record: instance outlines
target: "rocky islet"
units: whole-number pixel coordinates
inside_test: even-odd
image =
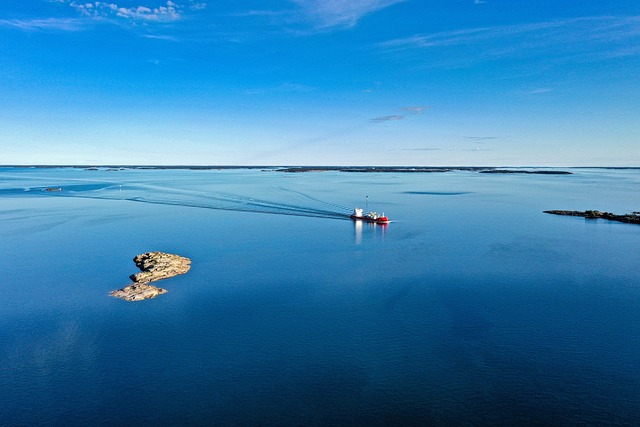
[[[603,212],[596,210],[577,211],[563,210],[547,210],[543,213],[565,216],[572,216],[583,217],[587,219],[603,219],[607,220],[633,224],[640,224],[640,212],[634,212],[632,213],[619,215],[608,212]]]
[[[160,288],[149,284],[150,282],[165,279],[186,273],[190,269],[191,259],[177,255],[160,252],[148,252],[136,256],[133,260],[141,272],[129,276],[133,283],[123,288],[111,292],[110,295],[116,297],[129,301],[140,301],[145,299],[154,298],[158,295],[168,292],[166,289]]]

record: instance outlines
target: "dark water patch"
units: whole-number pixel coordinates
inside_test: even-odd
[[[451,322],[451,332],[454,337],[460,338],[466,340],[478,339],[493,328],[492,322],[488,321],[486,313],[487,309],[473,292],[460,289],[453,289],[443,293],[440,297],[444,305],[449,311]]]
[[[426,191],[406,191],[401,193],[402,194],[417,195],[422,195],[443,196],[450,196],[463,195],[472,194],[472,192],[446,192],[430,191],[432,192]]]
[[[409,284],[401,287],[391,294],[387,298],[385,302],[385,312],[393,309],[400,303],[408,297],[411,291],[414,286],[413,284]]]

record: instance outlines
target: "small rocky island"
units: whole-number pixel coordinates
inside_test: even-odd
[[[119,290],[112,291],[110,295],[129,301],[140,301],[145,299],[154,298],[158,295],[169,292],[165,289],[148,284],[151,282],[168,278],[185,273],[190,269],[191,260],[188,258],[161,252],[148,252],[136,256],[133,260],[141,272],[129,276],[133,283]]]
[[[616,221],[625,223],[640,224],[640,212],[635,212],[627,214],[619,215],[608,212],[603,212],[595,210],[578,211],[558,210],[548,210],[543,213],[567,216],[577,216],[589,219],[599,219],[599,218],[612,221]]]

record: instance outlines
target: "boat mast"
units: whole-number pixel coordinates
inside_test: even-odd
[[[369,195],[365,196],[365,211],[368,211],[368,196]]]

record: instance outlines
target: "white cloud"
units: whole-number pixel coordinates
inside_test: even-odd
[[[190,0],[186,3],[179,4],[171,0],[160,2],[155,6],[148,6],[144,5],[129,7],[122,7],[115,3],[103,1],[83,2],[75,0],[48,0],[54,3],[58,3],[72,8],[85,17],[106,22],[114,22],[122,19],[135,23],[146,22],[171,22],[181,19],[185,10],[200,10],[206,8],[206,3],[195,0]],[[25,19],[0,19],[0,27],[17,29],[25,31],[80,31],[88,29],[88,19],[78,18],[47,18]],[[151,35],[144,37],[171,40],[178,40],[170,36],[155,36]]]
[[[290,0],[296,4],[306,20],[311,21],[312,24],[320,28],[341,27],[352,27],[365,15],[401,2],[406,0]]]
[[[426,110],[427,109],[432,107],[429,106],[406,106],[408,107],[403,107],[402,110],[410,112],[417,114],[419,114]]]
[[[10,20],[0,19],[0,27],[5,27],[14,28],[26,31],[55,30],[60,31],[78,31],[84,28],[81,20],[68,18],[45,18],[43,19],[27,19],[23,20],[15,19]]]
[[[547,93],[552,91],[552,89],[548,88],[539,88],[535,89],[525,92],[525,94],[530,95],[535,95]]]
[[[426,35],[416,35],[409,37],[400,39],[396,39],[381,43],[382,47],[393,49],[426,48],[430,48],[470,44],[476,44],[483,41],[506,38],[551,28],[564,26],[563,23],[558,22],[556,23],[543,23],[505,26],[497,27],[483,27],[434,33]]]
[[[149,5],[142,5],[129,7],[125,7],[119,4],[105,1],[84,2],[73,0],[63,0],[59,2],[67,4],[83,15],[86,16],[99,19],[120,18],[132,21],[153,22],[171,22],[181,19],[186,9],[193,10],[200,10],[206,8],[206,3],[191,0],[186,4],[180,4],[170,0],[153,6]]]
[[[132,20],[149,21],[174,21],[180,18],[180,7],[169,1],[165,5],[154,8],[153,9],[145,6],[129,7],[121,7],[114,3],[97,2],[92,3],[80,4],[71,1],[70,5],[82,13],[89,16],[102,17],[114,14],[118,17]]]
[[[304,34],[309,33],[309,25],[313,32],[328,30],[336,28],[354,27],[363,16],[408,0],[289,0],[293,7],[275,10],[251,10],[234,14],[230,16],[245,17],[261,17],[271,19],[273,24],[284,26],[287,30]]]
[[[159,40],[172,41],[176,42],[180,40],[176,37],[168,35],[144,34],[142,37],[149,39]]]
[[[195,10],[201,10],[206,8],[207,7],[207,3],[201,2],[196,2],[192,1],[190,4],[190,9]]]
[[[597,59],[607,57],[638,55],[638,49],[629,49],[629,46],[636,46],[640,41],[640,16],[615,17],[611,16],[600,16],[512,25],[472,28],[426,34],[419,34],[404,38],[391,40],[378,45],[388,51],[400,51],[416,49],[431,49],[451,47],[472,47],[475,54],[484,58],[499,57],[527,52],[532,53],[540,53],[548,56],[557,55],[566,57],[568,53],[582,56],[586,59]]]

